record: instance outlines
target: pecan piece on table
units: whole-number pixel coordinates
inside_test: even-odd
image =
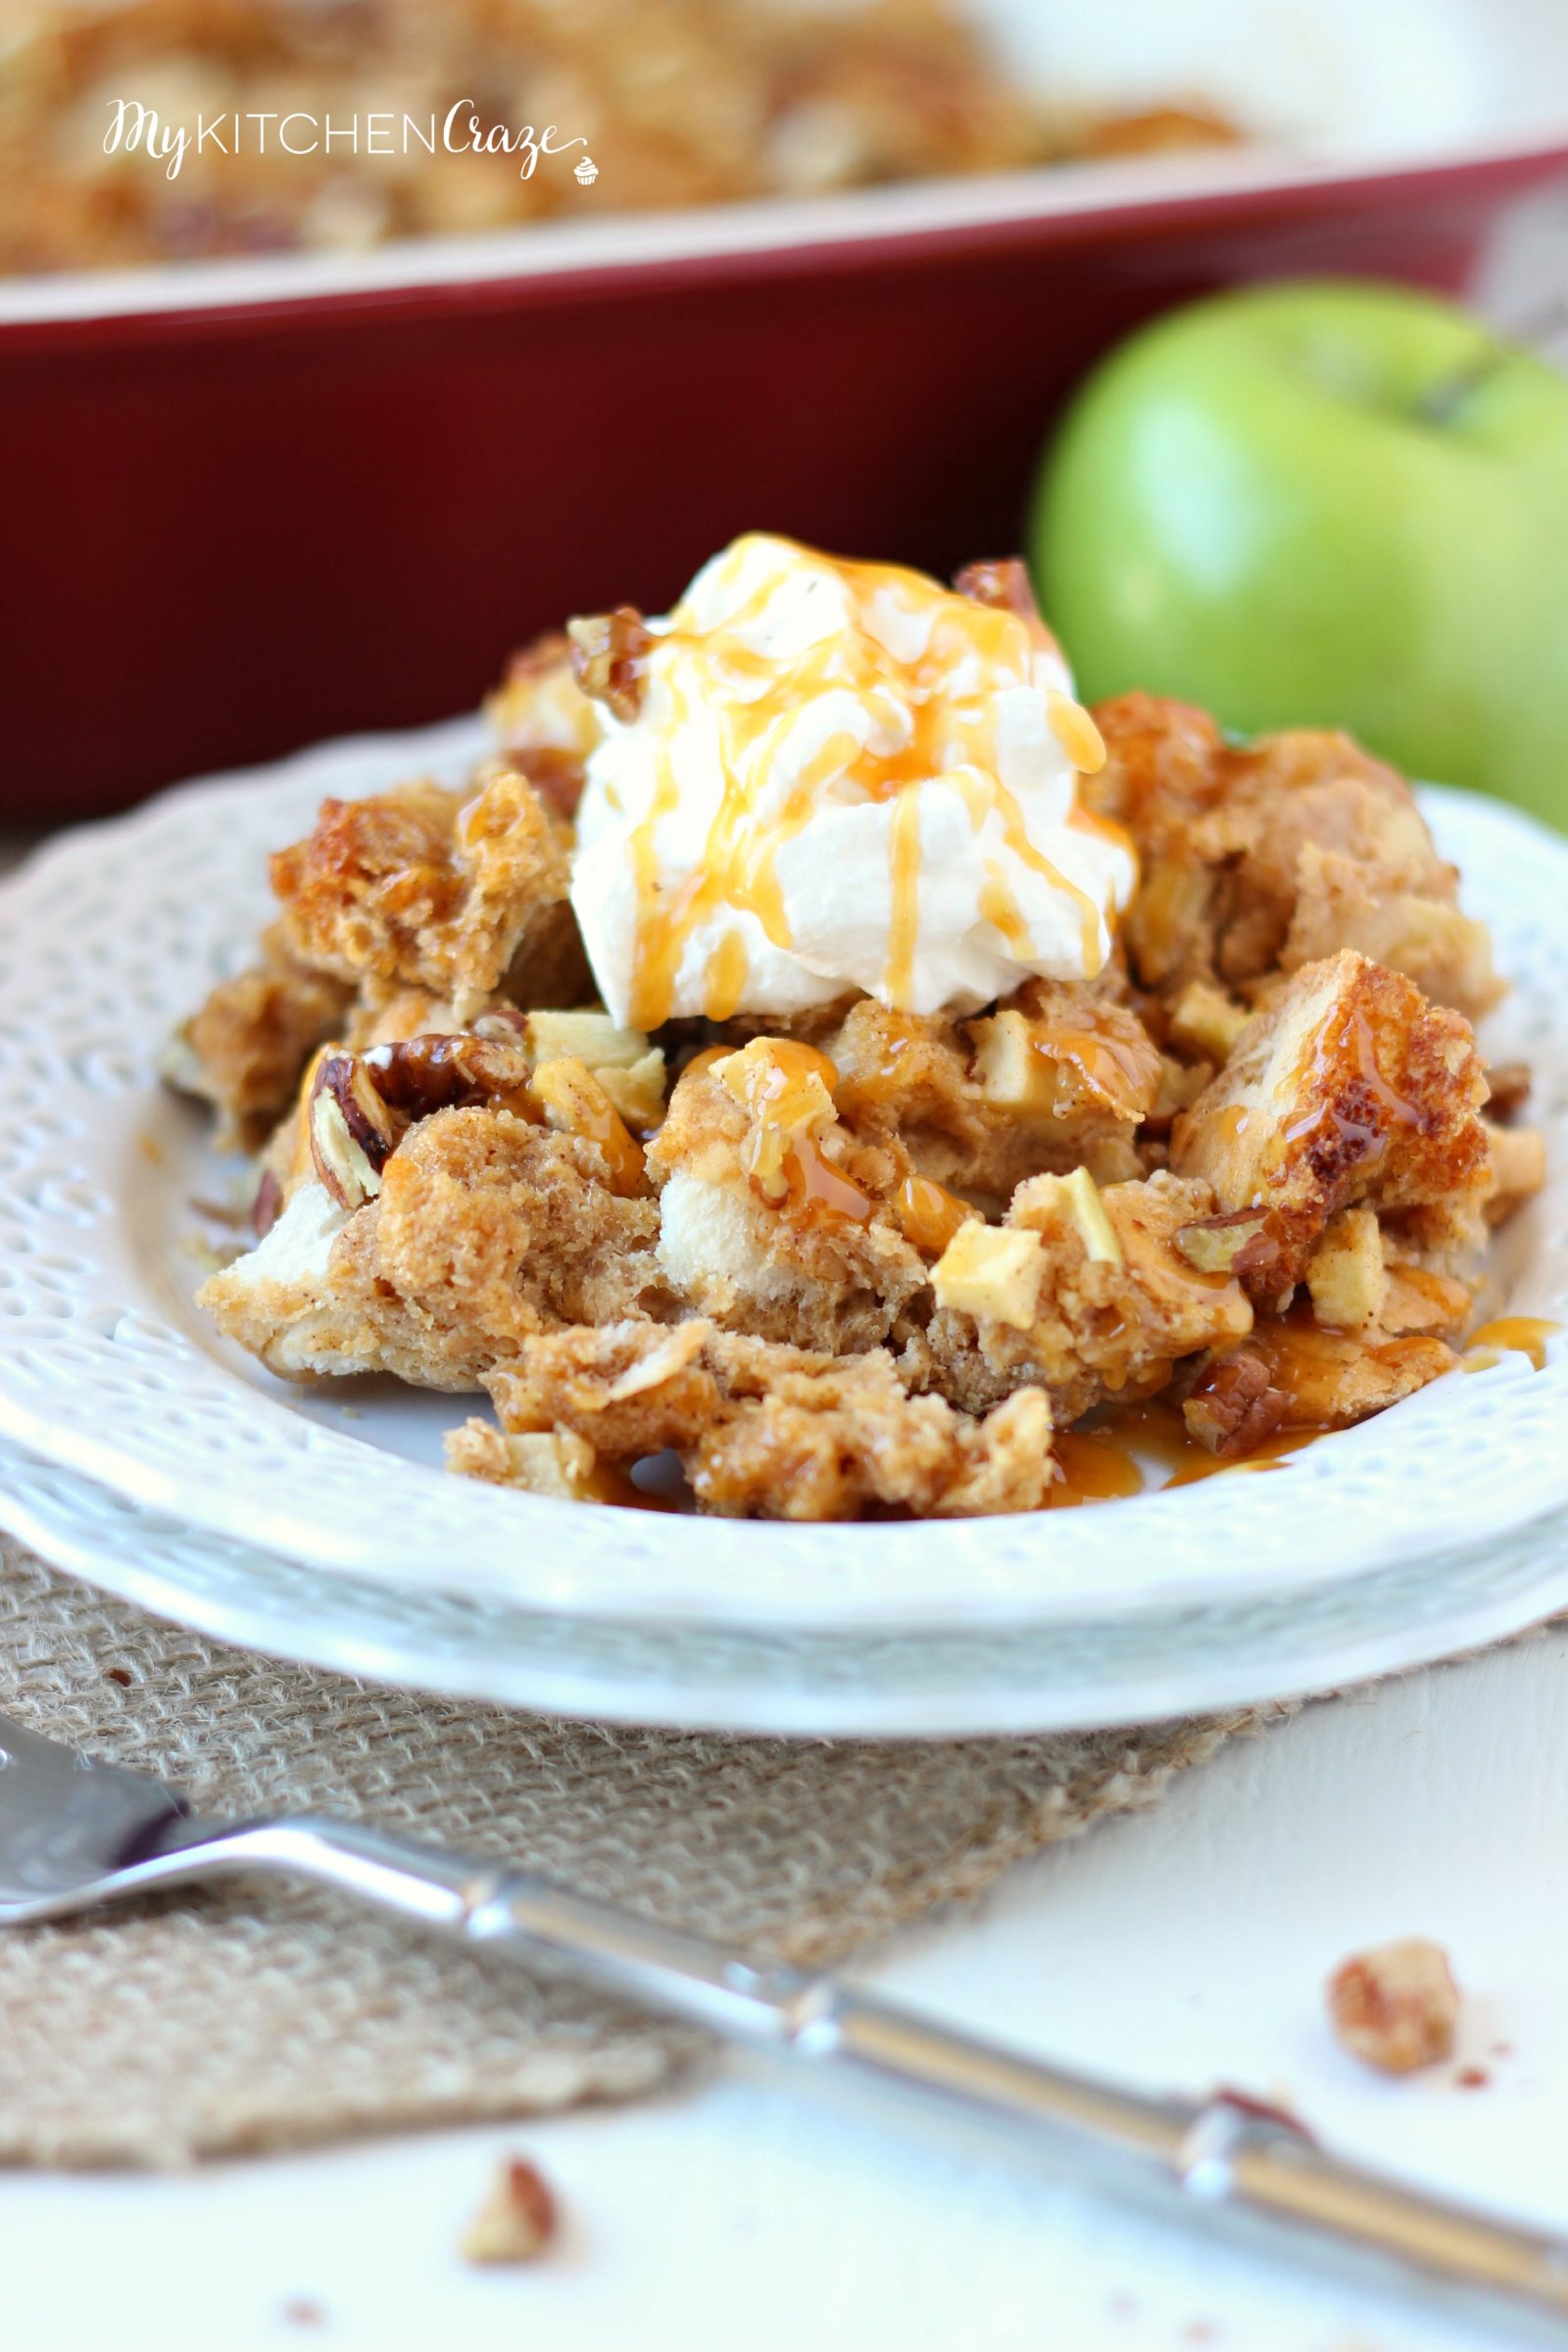
[[[459,2249],[467,2261],[480,2264],[510,2264],[535,2261],[548,2247],[557,2233],[558,2216],[555,2197],[539,2169],[525,2159],[512,2158],[500,2163],[489,2194],[465,2232]]]
[[[1419,1936],[1393,1942],[1352,1956],[1337,1970],[1327,1985],[1327,2001],[1336,2037],[1348,2051],[1385,2072],[1407,2073],[1452,2055],[1460,1999],[1445,1948]]]

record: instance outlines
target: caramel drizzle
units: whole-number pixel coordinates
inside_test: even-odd
[[[1325,1089],[1334,1052],[1348,1043],[1353,1044],[1359,1078],[1373,1101],[1394,1125],[1421,1129],[1426,1123],[1422,1110],[1389,1084],[1378,1065],[1375,1043],[1366,1014],[1355,1012],[1348,1029],[1337,1028],[1342,1016],[1337,1006],[1319,1027],[1311,1042],[1311,1079]],[[1330,1118],[1341,1141],[1363,1157],[1381,1151],[1387,1138],[1380,1124],[1349,1118],[1326,1100],[1282,1132],[1285,1146],[1294,1146],[1315,1133]]]
[[[994,811],[1011,856],[1070,901],[1079,916],[1085,971],[1092,978],[1104,964],[1102,908],[1032,843],[1018,802],[996,775],[997,748],[989,702],[998,677],[1012,684],[1030,678],[1035,634],[1016,613],[934,589],[927,578],[901,565],[842,563],[832,566],[849,591],[855,614],[851,624],[787,660],[757,654],[739,640],[761,617],[778,582],[766,578],[718,630],[698,632],[679,606],[653,649],[679,642],[694,663],[700,701],[714,714],[720,735],[722,786],[700,864],[671,892],[661,888],[656,835],[680,797],[668,743],[692,716],[689,697],[661,663],[671,709],[647,813],[629,834],[628,851],[639,906],[628,1015],[639,1028],[655,1029],[669,1017],[682,959],[693,933],[726,906],[752,914],[771,944],[786,951],[794,945],[776,868],[779,853],[810,821],[827,781],[840,777],[871,802],[895,802],[891,830],[892,901],[885,992],[895,1007],[909,1003],[917,933],[920,858],[916,787],[941,776],[961,792],[976,832]],[[844,732],[832,736],[806,764],[779,810],[761,818],[758,805],[802,705],[836,689],[909,729],[892,751],[870,751]],[[879,598],[934,610],[925,649],[911,664],[892,657],[867,625]],[[710,1018],[726,1019],[740,1006],[746,984],[744,941],[738,931],[708,958],[703,1007]],[[1069,759],[1091,773],[1105,756],[1093,722],[1070,698],[1048,689],[1048,716]],[[1014,951],[1027,942],[1027,929],[1000,875],[993,871],[982,909]],[[1066,820],[1078,830],[1126,842],[1118,827],[1075,807]],[[973,695],[957,700],[951,689],[960,663],[979,664],[989,674]],[[738,564],[748,542],[741,540],[729,560]]]
[[[1271,1469],[1326,1433],[1311,1427],[1283,1429],[1250,1454],[1221,1458],[1211,1453],[1189,1433],[1178,1408],[1157,1400],[1144,1404],[1109,1408],[1094,1416],[1094,1426],[1057,1432],[1054,1442],[1054,1477],[1043,1507],[1064,1508],[1127,1498],[1149,1492],[1184,1487],[1215,1476]],[[1147,1477],[1146,1461],[1166,1473],[1162,1480]]]
[[[1548,1341],[1562,1329],[1558,1323],[1543,1317],[1508,1316],[1490,1321],[1473,1332],[1461,1367],[1468,1373],[1487,1369],[1500,1361],[1506,1352],[1518,1352],[1527,1356],[1534,1370],[1540,1373],[1546,1365]]]

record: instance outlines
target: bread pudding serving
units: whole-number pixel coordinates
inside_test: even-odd
[[[271,860],[277,911],[251,968],[218,986],[173,1042],[170,1075],[216,1107],[222,1142],[260,1152],[255,1246],[205,1284],[199,1299],[220,1330],[290,1380],[373,1373],[492,1401],[448,1437],[454,1470],[537,1494],[608,1503],[643,1499],[637,1465],[673,1455],[701,1511],[803,1519],[1006,1513],[1134,1490],[1122,1449],[1135,1442],[1200,1471],[1260,1461],[1382,1410],[1451,1369],[1480,1309],[1488,1233],[1542,1185],[1542,1140],[1518,1120],[1529,1073],[1486,1068],[1470,1026],[1501,994],[1485,926],[1468,916],[1405,781],[1338,733],[1291,732],[1237,746],[1200,710],[1134,694],[1086,711],[1016,562],[974,564],[953,585],[751,534],[709,563],[665,618],[619,607],[519,654],[489,707],[498,748],[463,790],[426,782],[321,808],[315,832]]]

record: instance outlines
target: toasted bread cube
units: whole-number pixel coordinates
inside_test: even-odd
[[[1420,1267],[1386,1266],[1386,1289],[1377,1318],[1378,1332],[1388,1341],[1416,1336],[1455,1341],[1473,1319],[1476,1301],[1471,1286]]]
[[[500,761],[481,766],[468,789],[448,789],[426,780],[355,801],[323,801],[314,833],[270,859],[271,884],[282,907],[281,938],[296,958],[351,982],[418,985],[450,1000],[461,1021],[474,1017],[505,979],[522,1003],[568,1002],[587,980],[581,946],[568,906],[570,876],[566,834],[524,777]]]
[[[160,1058],[160,1072],[172,1087],[212,1103],[220,1114],[217,1140],[220,1149],[253,1149],[287,1111],[312,1052],[339,1034],[349,1014],[351,992],[346,982],[296,960],[276,924],[262,935],[260,963],[215,986],[202,1005],[170,1039]]]
[[[1026,1331],[1033,1322],[1046,1266],[1046,1252],[1040,1234],[1031,1231],[991,1227],[974,1220],[962,1224],[931,1272],[939,1307],[963,1311],[978,1320],[993,1320]]]
[[[488,1378],[500,1422],[509,1434],[573,1430],[603,1464],[625,1463],[669,1446],[679,1453],[702,1508],[730,1515],[805,1520],[849,1518],[892,1505],[938,1517],[1038,1509],[1051,1476],[1052,1418],[1049,1399],[1037,1386],[1019,1386],[982,1419],[969,1419],[936,1396],[910,1396],[883,1348],[828,1354],[720,1331],[709,1320],[692,1318],[671,1328],[637,1320],[539,1335]],[[453,1466],[485,1471],[478,1442],[466,1440]],[[480,1441],[495,1438],[484,1424],[472,1423]]]
[[[1173,1127],[1171,1165],[1178,1174],[1207,1180],[1222,1209],[1272,1208],[1281,1236],[1283,1284],[1298,1280],[1330,1219],[1342,1208],[1363,1203],[1378,1209],[1410,1209],[1440,1203],[1448,1217],[1478,1210],[1488,1185],[1489,1143],[1479,1114],[1487,1082],[1468,1023],[1456,1012],[1429,1005],[1409,980],[1348,951],[1303,969],[1280,992],[1266,1017],[1254,1021],[1222,1072]]]
[[[1306,1279],[1317,1322],[1324,1327],[1347,1330],[1359,1329],[1378,1320],[1388,1296],[1389,1278],[1383,1256],[1381,1233],[1375,1212],[1363,1206],[1345,1210],[1332,1220],[1307,1266]]]
[[[1432,894],[1438,886],[1430,875],[1414,888],[1408,869],[1359,861],[1307,841],[1299,852],[1297,870],[1298,901],[1280,961],[1290,971],[1348,946],[1410,977],[1431,1000],[1478,1017],[1504,993],[1493,967],[1492,942],[1485,924],[1464,914],[1456,903]]]
[[[1090,806],[1132,831],[1143,878],[1122,929],[1132,970],[1142,985],[1166,997],[1197,980],[1252,996],[1257,986],[1348,948],[1409,976],[1429,999],[1476,1018],[1499,996],[1486,929],[1458,908],[1458,873],[1440,856],[1407,782],[1342,733],[1308,728],[1262,736],[1244,748],[1227,742],[1206,712],[1146,695],[1130,694],[1096,709],[1107,756],[1103,767],[1084,785]]]
[[[1299,1319],[1298,1309],[1286,1322],[1264,1317],[1255,1324],[1251,1344],[1267,1366],[1271,1385],[1288,1396],[1286,1427],[1338,1430],[1379,1413],[1455,1368],[1459,1358],[1445,1339],[1425,1332],[1391,1338],[1376,1327],[1367,1333],[1326,1330]]]

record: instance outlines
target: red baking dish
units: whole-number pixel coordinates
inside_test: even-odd
[[[1294,166],[1263,150],[681,216],[539,228],[480,244],[391,248],[353,262],[257,262],[0,287],[0,426],[9,458],[0,542],[0,821],[47,824],[112,808],[184,773],[270,757],[331,732],[420,722],[475,701],[515,643],[566,613],[629,600],[657,610],[715,546],[752,524],[940,568],[1018,545],[1022,497],[1047,422],[1067,387],[1111,340],[1155,309],[1206,287],[1286,270],[1372,271],[1457,289],[1500,206],[1568,164],[1568,128],[1447,157]]]

